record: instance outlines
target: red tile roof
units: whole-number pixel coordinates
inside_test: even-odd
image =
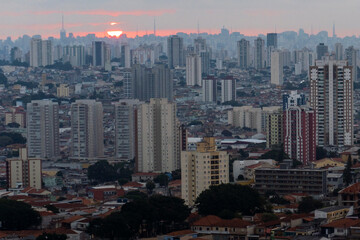
[[[193,226],[207,226],[212,227],[210,226],[223,227],[229,227],[244,228],[247,226],[252,225],[252,223],[248,221],[243,220],[239,218],[235,218],[230,220],[226,219],[222,219],[218,217],[213,215],[209,215],[209,216],[204,217],[193,223]]]
[[[143,187],[143,185],[139,183],[135,182],[129,182],[121,186],[124,187],[132,187],[139,188]]]
[[[352,226],[354,226],[360,223],[360,219],[357,219],[346,218],[338,220],[337,220],[327,224],[321,226],[321,227],[332,228],[348,228]]]
[[[356,183],[355,183],[341,190],[339,193],[359,193],[360,191],[360,182]]]
[[[197,233],[191,230],[180,230],[182,231],[177,231],[166,234],[168,236],[174,236],[174,237],[178,236],[182,236],[190,234],[192,234]]]

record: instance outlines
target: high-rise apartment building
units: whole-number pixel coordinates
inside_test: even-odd
[[[104,68],[108,68],[110,64],[111,56],[110,47],[103,41],[94,41],[92,44],[92,48],[93,66],[98,66]]]
[[[319,45],[317,45],[316,50],[317,58],[315,59],[319,60],[323,60],[321,59],[326,56],[328,53],[328,46],[323,43],[319,43]]]
[[[37,189],[42,189],[42,166],[41,159],[30,159],[24,158],[18,157],[20,158],[13,158],[7,159],[7,178],[8,188],[16,189],[30,187]]]
[[[226,151],[218,151],[216,147],[215,138],[211,137],[205,137],[202,142],[197,143],[197,147],[196,151],[181,151],[181,172],[182,198],[188,206],[193,206],[197,197],[205,190],[214,185],[225,184],[229,182],[229,156]]]
[[[76,102],[71,104],[71,138],[72,142],[71,155],[74,159],[89,159],[98,157],[102,157],[104,154],[104,148],[103,125],[103,110],[102,103],[94,100],[76,100]]]
[[[5,124],[7,125],[11,123],[15,123],[19,124],[19,127],[24,128],[26,127],[26,113],[23,107],[13,107],[8,110],[10,111],[5,112]]]
[[[283,109],[284,111],[290,107],[295,106],[299,106],[306,105],[306,99],[305,94],[298,94],[297,91],[291,91],[291,93],[289,94],[283,94]]]
[[[115,158],[123,160],[129,160],[134,159],[135,155],[136,143],[136,128],[137,110],[139,105],[143,103],[136,99],[134,100],[129,99],[127,100],[122,100],[115,104]]]
[[[210,72],[210,52],[206,51],[202,51],[201,53],[200,51],[201,67],[202,74],[208,75]]]
[[[221,101],[222,103],[230,101],[235,101],[236,99],[236,79],[232,76],[226,76],[220,80],[221,82]]]
[[[27,149],[28,157],[31,158],[50,159],[54,159],[58,158],[60,154],[59,145],[59,115],[58,117],[59,108],[58,103],[54,102],[50,100],[34,100],[27,104]]]
[[[202,76],[201,63],[201,59],[199,55],[197,54],[192,53],[192,54],[187,55],[186,60],[186,82],[188,86],[194,86],[196,85],[201,86],[202,84]]]
[[[348,65],[352,67],[352,78],[354,82],[357,82],[357,50],[352,46],[351,46],[345,49],[345,60],[349,61],[348,62]]]
[[[176,35],[171,35],[173,36],[169,36],[167,40],[167,50],[168,62],[169,68],[182,67],[185,65],[184,56],[183,38],[180,37]]]
[[[353,143],[353,124],[354,120],[353,111],[353,90],[352,67],[348,65],[346,61],[337,61],[328,57],[323,60],[317,60],[315,66],[310,67],[310,85],[311,89],[310,94],[310,106],[316,111],[317,146],[326,147],[332,146],[342,148],[345,146],[351,146]]]
[[[49,40],[42,40],[38,38],[32,38],[30,44],[30,66],[35,67],[37,67],[51,65],[55,62],[53,62],[52,49],[52,42]]]
[[[239,68],[244,69],[248,68],[250,65],[250,42],[245,39],[241,39],[241,40],[237,42],[237,64]]]
[[[266,64],[265,53],[265,42],[262,38],[258,37],[254,42],[254,65],[255,69],[260,69],[265,68]]]
[[[173,99],[173,82],[171,73],[169,68],[164,64],[158,64],[151,68],[146,68],[145,66],[137,64],[132,65],[132,71],[131,75],[132,79],[132,84],[133,98],[138,99],[142,101],[148,101],[152,98],[166,98],[170,101],[174,100]]]
[[[312,161],[316,161],[316,128],[315,111],[305,106],[289,106],[284,112],[284,151],[291,159],[295,159],[301,162],[305,165],[308,165]]]
[[[179,124],[176,115],[176,104],[169,102],[165,97],[160,99],[150,99],[150,102],[139,105],[137,113],[137,134],[136,167],[136,172],[170,172],[180,168],[180,147]]]
[[[202,83],[202,100],[205,102],[216,102],[217,100],[217,79],[213,76],[208,76],[205,78],[203,78]]]
[[[283,55],[281,51],[277,50],[275,50],[271,52],[271,84],[273,84],[279,86],[283,85],[283,58],[282,60]]]
[[[283,111],[278,110],[272,113],[269,113],[266,117],[266,146],[267,148],[271,148],[274,146],[279,146],[284,143],[283,142]]]

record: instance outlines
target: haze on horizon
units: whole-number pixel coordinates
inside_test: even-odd
[[[45,37],[51,36],[58,37],[61,26],[61,17],[63,13],[65,20],[65,28],[68,33],[72,32],[75,36],[95,33],[99,36],[109,30],[121,30],[132,38],[137,32],[141,35],[153,32],[154,18],[156,21],[157,35],[167,35],[179,32],[197,32],[197,23],[199,22],[200,32],[217,33],[223,25],[232,31],[237,31],[246,35],[256,35],[260,33],[273,32],[276,26],[277,33],[289,30],[297,31],[301,27],[309,34],[312,26],[313,34],[326,29],[331,35],[333,23],[336,23],[336,34],[341,37],[345,36],[360,35],[360,29],[356,26],[360,17],[356,11],[349,11],[349,9],[360,9],[360,0],[344,0],[343,3],[333,0],[224,0],[220,2],[216,0],[183,0],[179,1],[165,0],[134,0],[130,1],[120,0],[105,0],[101,1],[95,0],[65,0],[61,1],[47,0],[33,0],[29,1],[13,0],[2,4],[0,12],[0,39],[10,36],[16,38],[25,34],[32,35],[39,34]],[[110,26],[111,21],[119,23],[115,26]]]

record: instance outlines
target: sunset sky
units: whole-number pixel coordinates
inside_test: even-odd
[[[39,34],[46,36],[54,36],[58,37],[61,26],[61,15],[64,13],[66,33],[72,32],[76,35],[85,35],[92,32],[102,36],[107,30],[122,30],[130,36],[135,36],[137,29],[140,35],[153,32],[153,22],[156,18],[157,31],[159,35],[173,34],[180,31],[185,32],[197,32],[197,22],[199,22],[201,32],[217,33],[223,25],[233,31],[237,31],[249,35],[255,35],[272,31],[277,27],[277,32],[302,28],[309,33],[312,25],[314,34],[320,30],[332,31],[332,25],[335,21],[337,33],[339,36],[360,34],[359,20],[360,16],[354,9],[360,9],[360,0],[354,0],[303,0],[99,0],[1,0],[0,17],[0,38],[3,39],[7,36],[17,37],[26,34],[30,35]],[[111,26],[112,21],[120,24]]]

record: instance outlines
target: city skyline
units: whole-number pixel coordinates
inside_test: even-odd
[[[40,4],[34,4],[34,0],[30,2],[13,1],[5,3],[0,15],[0,21],[7,24],[0,24],[2,31],[0,38],[3,39],[9,36],[16,38],[24,34],[31,35],[39,34],[45,37],[53,36],[57,38],[61,27],[61,19],[64,14],[66,32],[72,32],[76,36],[83,36],[89,33],[94,33],[99,37],[105,37],[108,30],[121,30],[130,37],[140,36],[154,32],[154,19],[156,23],[156,34],[160,36],[175,34],[177,32],[198,33],[198,23],[200,32],[218,33],[223,25],[233,32],[237,31],[247,35],[257,35],[275,31],[280,32],[302,28],[308,33],[316,33],[323,30],[332,32],[333,23],[336,23],[336,34],[341,37],[360,34],[356,29],[355,23],[356,15],[351,12],[339,18],[337,13],[342,10],[360,7],[360,2],[353,0],[348,0],[346,5],[337,6],[337,2],[320,0],[306,4],[307,0],[299,2],[279,0],[269,2],[264,0],[252,1],[246,0],[242,1],[226,0],[221,6],[215,0],[207,0],[205,5],[204,0],[194,2],[187,0],[179,2],[171,2],[162,0],[150,1],[139,0],[130,2],[120,2],[112,0],[106,0],[101,2],[93,1],[87,1],[85,7],[82,1],[71,2],[67,0],[58,3],[47,0],[35,0]],[[323,14],[317,10],[322,9]]]

